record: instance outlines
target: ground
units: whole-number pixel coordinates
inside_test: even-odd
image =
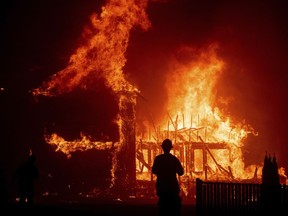
[[[126,216],[134,215],[141,216],[158,216],[157,199],[129,200],[125,201],[117,200],[97,200],[91,199],[89,200],[82,201],[54,200],[55,201],[39,200],[35,201],[34,205],[30,207],[26,206],[19,206],[18,202],[8,203],[1,211],[1,215],[14,215],[18,214],[29,215],[45,215],[49,216],[58,215],[79,215],[84,216],[88,215],[101,216],[111,216],[109,215]],[[196,215],[195,203],[189,203],[188,201],[184,201],[182,207],[182,216],[188,216]]]

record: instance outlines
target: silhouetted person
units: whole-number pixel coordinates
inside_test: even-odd
[[[36,167],[35,163],[36,159],[35,155],[31,154],[30,156],[29,154],[27,161],[26,161],[18,167],[15,173],[13,181],[17,183],[17,191],[19,198],[19,203],[22,204],[26,203],[29,204],[33,204],[34,198],[34,181],[39,178],[38,168]]]
[[[164,154],[157,155],[154,161],[152,168],[152,173],[157,176],[156,185],[156,193],[158,197],[158,203],[160,215],[180,215],[182,201],[180,195],[180,190],[179,183],[177,179],[177,174],[181,177],[184,173],[183,168],[178,158],[170,153],[170,151],[173,147],[170,139],[166,139],[162,142],[161,146],[164,152]]]

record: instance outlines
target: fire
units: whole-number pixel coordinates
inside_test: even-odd
[[[187,47],[182,48],[181,53],[185,55],[185,59],[179,58],[171,62],[171,71],[167,71],[167,78],[166,82],[168,99],[167,104],[167,112],[163,116],[157,127],[154,126],[154,134],[143,135],[136,138],[147,145],[149,150],[140,149],[138,153],[143,153],[142,159],[136,157],[142,166],[147,159],[146,167],[138,178],[146,178],[152,156],[160,152],[159,143],[166,137],[171,138],[176,146],[174,153],[181,158],[186,174],[191,177],[209,175],[209,178],[224,178],[241,179],[252,178],[255,173],[256,166],[245,168],[241,149],[243,142],[250,133],[254,133],[251,126],[242,122],[234,122],[232,118],[222,113],[220,109],[214,105],[216,100],[215,95],[215,86],[225,67],[224,61],[217,56],[217,45],[213,44],[209,47],[200,51]],[[76,88],[85,86],[85,82],[91,77],[104,80],[105,84],[118,96],[119,114],[115,120],[119,127],[120,140],[117,144],[118,162],[121,162],[123,153],[133,154],[133,147],[129,145],[135,141],[134,131],[136,96],[140,91],[128,81],[123,71],[126,61],[125,53],[128,47],[131,30],[136,26],[140,26],[144,30],[148,30],[151,24],[145,11],[149,0],[110,0],[102,9],[102,14],[92,14],[90,27],[86,29],[83,35],[85,42],[75,52],[71,57],[67,67],[55,74],[38,88],[33,90],[34,95],[54,96],[69,92]],[[71,153],[77,150],[85,151],[93,148],[97,149],[110,148],[114,144],[93,141],[88,137],[82,135],[80,140],[68,141],[56,134],[45,136],[46,143],[56,146],[56,151],[61,151],[70,157]],[[131,170],[132,167],[120,163],[123,168]],[[113,172],[117,173],[116,163],[114,163]],[[127,176],[123,176],[127,182]]]
[[[50,96],[61,94],[71,91],[78,86],[84,85],[88,76],[92,76],[95,78],[104,78],[107,85],[109,87],[115,92],[122,91],[133,91],[137,89],[127,81],[123,69],[126,62],[125,52],[126,52],[129,40],[131,29],[135,26],[139,26],[145,30],[150,27],[150,23],[146,14],[145,9],[147,5],[147,0],[121,0],[110,0],[106,5],[102,7],[102,12],[100,16],[96,14],[92,14],[90,19],[91,23],[90,28],[87,28],[84,33],[86,43],[78,48],[74,54],[70,58],[68,66],[50,78],[49,82],[44,82],[40,88],[34,89],[33,94],[37,95],[40,94]]]
[[[167,80],[168,94],[168,104],[167,108],[169,113],[173,113],[172,119],[176,119],[179,116],[185,116],[178,119],[177,127],[170,128],[167,130],[178,130],[190,128],[201,129],[191,133],[189,137],[186,136],[186,140],[193,140],[208,143],[207,146],[209,149],[209,143],[227,143],[230,148],[230,152],[227,150],[211,150],[210,156],[207,162],[209,167],[217,173],[216,171],[220,164],[228,170],[228,166],[233,172],[232,174],[234,178],[248,178],[247,174],[244,170],[244,164],[242,160],[242,154],[241,147],[243,147],[243,140],[254,130],[250,126],[232,122],[232,119],[221,113],[219,108],[211,106],[215,103],[215,85],[225,66],[224,62],[217,57],[217,45],[213,44],[204,51],[196,51],[189,48],[184,48],[184,51],[192,60],[185,64],[179,61],[173,63],[173,72],[169,76]],[[248,174],[253,175],[254,171]]]
[[[60,151],[66,154],[68,158],[70,158],[72,153],[78,150],[83,151],[89,150],[90,149],[94,149],[101,150],[110,149],[115,145],[117,145],[117,143],[115,144],[111,142],[92,141],[92,138],[80,133],[81,139],[72,141],[68,141],[64,139],[65,138],[59,136],[55,133],[54,133],[50,135],[46,134],[45,136],[45,140],[48,144],[56,146],[55,152],[56,151]]]
[[[186,164],[186,173],[199,177],[205,178],[204,175],[208,175],[208,179],[250,179],[255,176],[255,172],[258,168],[255,166],[245,168],[242,153],[243,142],[250,133],[256,134],[251,126],[242,122],[233,122],[232,118],[220,112],[220,108],[214,106],[216,99],[214,92],[216,92],[215,86],[224,69],[225,65],[224,61],[217,56],[217,45],[213,44],[206,48],[201,50],[196,50],[189,47],[185,47],[180,50],[180,56],[185,55],[185,59],[178,58],[171,62],[171,71],[167,72],[166,84],[168,97],[167,106],[167,111],[168,115],[164,115],[157,130],[153,136],[146,136],[144,139],[151,141],[151,137],[156,138],[156,142],[160,142],[163,138],[168,137],[172,139],[176,145],[183,145],[179,151],[175,150],[174,154],[178,154],[182,159],[183,164]],[[192,150],[194,160],[189,158]],[[184,151],[183,156],[180,155],[182,150]]]
[[[150,22],[146,14],[145,10],[147,6],[147,0],[141,0],[137,1],[131,0],[120,1],[116,0],[109,0],[106,5],[102,7],[102,12],[100,15],[96,14],[92,14],[90,18],[91,22],[90,27],[85,29],[83,36],[86,42],[76,50],[76,51],[70,58],[68,66],[51,77],[38,88],[34,89],[32,93],[36,95],[54,96],[68,92],[79,86],[85,86],[85,78],[92,76],[97,79],[103,78],[107,86],[113,90],[117,96],[121,94],[119,101],[119,107],[123,106],[122,100],[125,100],[125,93],[131,92],[136,94],[140,91],[134,86],[128,82],[123,72],[123,68],[126,62],[125,53],[128,45],[131,29],[136,26],[139,26],[146,31],[150,26]],[[72,145],[62,145],[66,142],[56,135],[46,136],[46,142],[57,145],[57,150],[60,150],[67,154],[74,151],[75,147],[86,150],[87,140],[77,141]],[[120,118],[114,120],[121,127],[122,122]],[[120,138],[122,136],[120,130]]]
[[[177,129],[183,129],[188,127],[193,128],[198,128],[203,127],[205,134],[201,135],[205,142],[229,142],[241,147],[241,141],[246,138],[249,132],[246,125],[232,123],[230,118],[223,115],[217,107],[212,107],[215,101],[215,96],[214,92],[216,92],[215,86],[218,78],[221,74],[225,65],[223,61],[216,56],[217,46],[214,44],[203,51],[197,51],[190,48],[184,48],[185,53],[189,56],[190,54],[191,61],[185,64],[179,62],[173,62],[173,71],[168,75],[167,82],[168,99],[167,110],[170,114],[173,114],[172,119],[176,119],[178,115]],[[175,129],[172,123],[168,129],[169,130]],[[166,125],[165,121],[162,125]]]
[[[91,20],[90,27],[86,29],[83,35],[86,42],[76,50],[76,51],[70,58],[68,66],[53,76],[48,81],[43,83],[39,88],[32,90],[34,95],[54,96],[69,92],[79,86],[85,87],[85,81],[89,80],[90,78],[104,80],[105,84],[113,91],[118,98],[119,114],[114,121],[119,125],[120,143],[115,156],[112,169],[114,173],[118,173],[121,179],[119,182],[123,181],[127,184],[133,181],[132,175],[126,173],[131,173],[131,169],[136,169],[127,163],[121,163],[122,158],[121,154],[135,155],[135,151],[131,145],[133,133],[128,137],[123,134],[127,131],[134,131],[134,123],[124,121],[130,117],[133,122],[135,118],[133,113],[127,113],[134,108],[128,109],[126,108],[135,106],[136,100],[135,95],[139,93],[138,89],[127,80],[123,70],[127,60],[125,55],[128,45],[131,29],[138,26],[146,31],[150,26],[150,22],[145,11],[149,0],[109,0],[106,5],[102,7],[101,15],[93,14],[90,19]],[[81,150],[85,150],[89,149],[92,142],[85,139],[80,141],[71,142],[67,142],[56,135],[49,137],[47,142],[56,145],[57,149],[68,155],[76,149]],[[117,176],[113,180],[117,181]],[[96,147],[99,145],[92,145]]]

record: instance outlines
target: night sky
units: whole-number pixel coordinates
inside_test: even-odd
[[[256,137],[252,136],[245,140],[244,159],[247,164],[262,163],[266,151],[271,154],[276,154],[278,165],[288,169],[288,143],[287,139],[288,107],[288,73],[287,69],[288,55],[288,4],[283,1],[253,1],[164,0],[149,2],[147,12],[152,25],[148,32],[134,27],[132,31],[126,56],[128,61],[123,69],[130,81],[138,87],[145,98],[138,98],[137,111],[140,120],[151,117],[157,119],[157,113],[162,112],[165,99],[165,76],[170,61],[178,52],[180,47],[187,46],[202,50],[214,42],[219,45],[218,56],[225,62],[226,67],[217,85],[217,96],[232,99],[225,109],[239,120],[247,122],[260,134]],[[55,132],[69,139],[76,139],[82,130],[98,139],[102,133],[108,134],[112,140],[118,140],[117,127],[111,122],[118,110],[110,90],[100,83],[91,83],[87,90],[79,89],[56,98],[33,97],[29,92],[66,66],[70,56],[82,41],[82,31],[89,22],[89,16],[93,13],[101,13],[101,6],[105,5],[105,0],[40,0],[3,0],[1,4],[0,36],[1,70],[0,76],[1,100],[1,166],[9,173],[26,155],[31,147],[38,156],[38,161],[45,173],[49,172],[52,166],[58,166],[65,157],[46,144],[43,139],[44,131]]]

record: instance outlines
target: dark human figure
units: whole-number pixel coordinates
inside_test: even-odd
[[[17,183],[17,191],[19,198],[19,202],[20,204],[24,204],[26,203],[30,205],[33,204],[34,198],[34,181],[39,178],[39,174],[38,169],[35,164],[36,160],[36,159],[35,155],[31,154],[28,157],[27,161],[26,161],[18,167],[16,171],[13,179],[13,183]]]
[[[161,146],[165,154],[156,155],[152,168],[152,173],[157,176],[156,183],[156,192],[158,199],[159,212],[161,216],[168,215],[179,216],[181,212],[181,208],[182,200],[180,196],[180,190],[179,183],[177,179],[177,173],[179,177],[184,174],[184,170],[182,165],[178,158],[170,153],[170,150],[173,148],[171,139],[166,139],[162,142]]]

